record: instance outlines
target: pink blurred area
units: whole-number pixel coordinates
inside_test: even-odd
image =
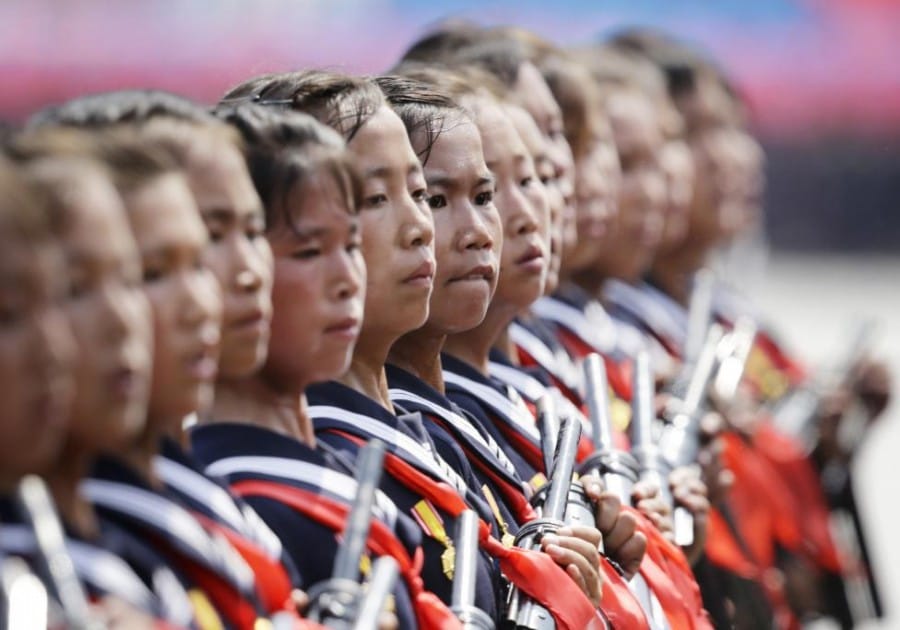
[[[855,135],[900,134],[900,3],[895,0],[778,0],[768,19],[745,22],[740,11],[721,8],[738,3],[685,2],[692,10],[672,10],[680,1],[632,3],[646,5],[643,11],[629,10],[627,2],[522,3],[519,11],[514,3],[429,3],[426,10],[403,0],[154,0],[8,0],[0,4],[0,117],[19,122],[36,109],[80,94],[127,87],[153,87],[171,90],[207,102],[215,101],[230,85],[262,72],[311,67],[326,67],[358,72],[382,72],[437,18],[447,12],[487,23],[520,23],[560,43],[578,43],[652,13],[652,5],[667,6],[660,26],[703,45],[721,59],[751,101],[757,127],[768,137],[791,137],[837,133]]]

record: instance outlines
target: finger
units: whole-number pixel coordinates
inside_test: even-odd
[[[562,547],[574,551],[582,556],[594,570],[599,566],[600,558],[598,544],[585,539],[572,536],[560,536],[558,544]]]
[[[634,516],[628,513],[621,513],[615,523],[609,532],[604,532],[604,542],[608,551],[612,553],[620,547],[635,534],[637,523]]]
[[[647,548],[647,539],[643,534],[638,532],[619,548],[617,553],[614,558],[622,568],[628,580],[639,570]]]
[[[616,495],[603,491],[596,502],[595,524],[597,528],[603,535],[606,538],[615,525],[621,512],[621,501]]]
[[[590,597],[599,590],[599,578],[596,567],[592,567],[586,558],[577,552],[552,543],[544,551],[558,564],[567,570],[570,565],[574,566],[582,579],[582,586],[585,593]]]
[[[597,528],[593,527],[577,525],[560,528],[556,533],[561,536],[572,536],[587,541],[593,548],[597,548],[602,541],[602,534]]]
[[[658,496],[660,492],[660,489],[658,485],[652,482],[644,480],[641,480],[634,484],[632,491],[632,499],[635,501],[652,498]]]
[[[595,474],[580,477],[580,482],[585,492],[591,500],[598,501],[605,490],[605,487],[600,477]]]

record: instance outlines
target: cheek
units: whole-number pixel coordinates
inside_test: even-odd
[[[230,267],[231,269],[229,248],[225,244],[225,240],[222,241],[209,243],[204,250],[202,259],[204,264],[213,274],[224,291],[232,284],[232,279],[228,278]]]
[[[316,315],[316,306],[322,301],[322,296],[315,293],[315,280],[297,269],[283,271],[276,269],[272,293],[273,314],[271,325],[270,351],[294,356],[298,359],[310,351],[311,343],[319,327]]]

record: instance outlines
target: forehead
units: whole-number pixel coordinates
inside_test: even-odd
[[[546,82],[540,72],[532,63],[528,62],[520,66],[515,87],[516,92],[521,103],[537,120],[544,120],[554,117],[561,116],[561,111]]]
[[[338,182],[335,174],[330,171],[326,166],[320,165],[317,169],[289,191],[286,201],[290,218],[293,226],[308,222],[321,222],[325,221],[347,223],[354,221],[356,216],[351,213],[345,188]]]
[[[142,250],[152,246],[161,247],[186,241],[204,241],[205,228],[201,221],[195,202],[185,179],[180,174],[172,173],[151,180],[127,197],[128,214],[136,238]]]
[[[354,155],[364,177],[367,171],[380,168],[398,168],[405,172],[407,168],[418,163],[407,136],[406,130],[400,118],[387,105],[382,105],[360,129],[349,143],[348,148]]]
[[[517,132],[532,156],[543,156],[546,152],[546,143],[533,117],[524,108],[514,105],[507,105],[504,110],[514,125]]]
[[[201,209],[212,206],[222,209],[233,209],[244,210],[248,204],[253,209],[260,205],[242,155],[234,145],[222,138],[207,138],[192,150],[188,163],[187,174],[190,186]]]
[[[431,170],[443,170],[452,175],[459,171],[475,169],[485,170],[481,135],[475,124],[467,119],[461,119],[445,126],[435,140],[431,149],[425,168],[426,173]]]
[[[636,90],[626,89],[612,93],[608,101],[608,112],[616,144],[620,151],[639,150],[654,150],[659,147],[661,140],[659,124],[653,104],[649,97]]]
[[[477,125],[482,137],[485,160],[490,163],[498,161],[516,154],[525,154],[527,150],[509,118],[499,105],[490,104],[484,106],[479,109]]]

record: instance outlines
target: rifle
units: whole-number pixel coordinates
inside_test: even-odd
[[[384,607],[397,582],[399,569],[396,560],[388,556],[382,556],[373,561],[371,575],[366,590],[365,595],[360,603],[356,622],[352,625],[353,630],[376,630],[378,626],[378,618]]]
[[[823,398],[828,391],[848,383],[851,379],[853,370],[870,345],[876,324],[871,320],[864,320],[856,323],[850,337],[850,341],[841,360],[830,369],[820,371],[808,385],[796,389],[777,405],[772,417],[773,425],[780,431],[797,439],[805,446],[811,450],[814,446],[817,439],[817,422]]]
[[[310,605],[306,614],[312,620],[333,628],[351,628],[359,616],[363,599],[363,593],[360,583],[360,564],[368,537],[376,491],[381,478],[385,449],[384,443],[371,439],[359,453],[355,478],[358,484],[356,497],[347,519],[341,544],[336,553],[331,578],[315,585],[309,591]]]
[[[522,548],[535,550],[540,548],[541,539],[544,535],[554,533],[564,526],[578,443],[581,432],[580,422],[573,418],[568,418],[563,421],[553,458],[553,466],[548,475],[548,480],[540,511],[541,517],[526,524],[520,529],[515,539],[515,545]],[[555,630],[556,624],[550,612],[516,588],[511,588],[506,618],[513,628],[526,630]]]
[[[1,557],[0,562],[0,619],[0,630],[44,630],[51,626],[47,591],[40,579],[32,572],[22,558],[10,557]]]
[[[586,356],[583,366],[586,396],[592,428],[595,451],[580,464],[579,471],[581,476],[596,475],[601,477],[607,489],[619,497],[623,505],[631,505],[633,485],[638,481],[639,463],[632,454],[615,448],[613,441],[612,423],[609,414],[608,384],[605,367],[602,359],[597,353]],[[640,603],[652,628],[665,629],[670,627],[658,601],[641,575],[637,573],[631,580],[631,589]]]
[[[684,343],[682,347],[682,365],[680,371],[669,391],[675,396],[681,398],[685,397],[692,373],[701,355],[712,318],[712,304],[715,281],[714,273],[707,269],[701,269],[694,276],[688,308],[688,316],[687,329]]]
[[[457,521],[457,529],[454,541],[456,552],[452,590],[451,610],[459,619],[464,630],[494,630],[494,621],[487,613],[475,606],[476,571],[479,548],[479,518],[474,510],[467,510],[462,513]]]
[[[40,561],[49,578],[49,591],[59,604],[67,627],[77,630],[101,630],[106,626],[96,619],[90,608],[88,597],[75,571],[72,559],[66,547],[63,529],[44,481],[37,476],[28,475],[19,482],[16,492],[16,497],[27,522],[34,534]]]

